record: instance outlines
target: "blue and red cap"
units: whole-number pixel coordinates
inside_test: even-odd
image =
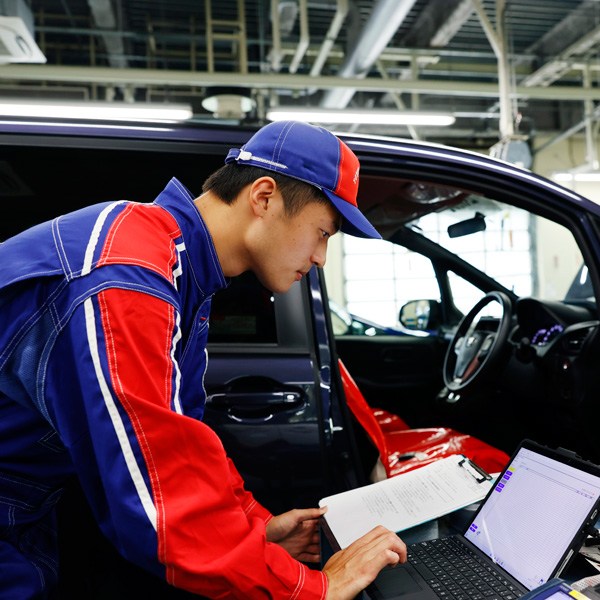
[[[347,145],[326,129],[298,121],[277,121],[269,124],[262,128],[240,149],[231,149],[226,158],[225,163],[236,162],[241,165],[250,165],[273,171],[303,181],[320,189],[331,201],[344,218],[340,231],[359,237],[381,239],[379,234],[358,208],[357,203],[360,164],[357,158]]]

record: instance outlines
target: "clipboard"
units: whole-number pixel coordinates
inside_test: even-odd
[[[492,481],[492,476],[487,473],[480,467],[475,463],[469,459],[463,456],[463,459],[459,461],[458,465],[466,470],[476,479],[478,483],[482,483],[486,481]]]
[[[340,548],[344,548],[379,524],[397,533],[432,520],[465,507],[484,498],[492,487],[493,478],[472,461],[462,455],[454,455],[389,479],[324,498],[319,502],[319,506],[327,506],[328,510],[323,517],[325,530]]]

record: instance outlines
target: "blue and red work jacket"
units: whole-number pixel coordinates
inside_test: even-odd
[[[306,599],[324,599],[328,587],[324,574],[304,567],[279,546],[265,541],[265,525],[272,516],[243,487],[242,481],[213,431],[201,422],[205,397],[206,343],[211,294],[227,285],[208,231],[188,191],[174,178],[153,204],[119,202],[94,205],[37,226],[0,244],[0,598],[48,598],[58,577],[54,509],[67,478],[78,477],[101,529],[125,558],[164,578],[171,584],[208,597]]]

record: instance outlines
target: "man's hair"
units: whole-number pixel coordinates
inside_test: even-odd
[[[227,204],[232,204],[241,192],[243,188],[260,178],[266,176],[270,177],[275,181],[284,201],[284,209],[287,216],[291,217],[298,213],[303,207],[312,202],[325,204],[330,202],[326,195],[318,188],[302,181],[279,173],[258,167],[241,165],[233,163],[228,163],[212,174],[205,182],[202,189],[203,193],[211,191]]]

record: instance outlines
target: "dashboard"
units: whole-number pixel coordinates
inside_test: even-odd
[[[551,347],[555,340],[564,340],[560,350],[567,352],[579,349],[591,331],[599,326],[596,313],[592,308],[586,306],[553,301],[543,301],[532,298],[522,298],[517,303],[516,311],[518,327],[515,341],[522,341],[525,337],[533,347],[539,350]]]
[[[548,327],[542,327],[535,332],[531,338],[531,344],[538,346],[545,346],[553,339],[563,332],[565,328],[561,323],[555,323]]]

